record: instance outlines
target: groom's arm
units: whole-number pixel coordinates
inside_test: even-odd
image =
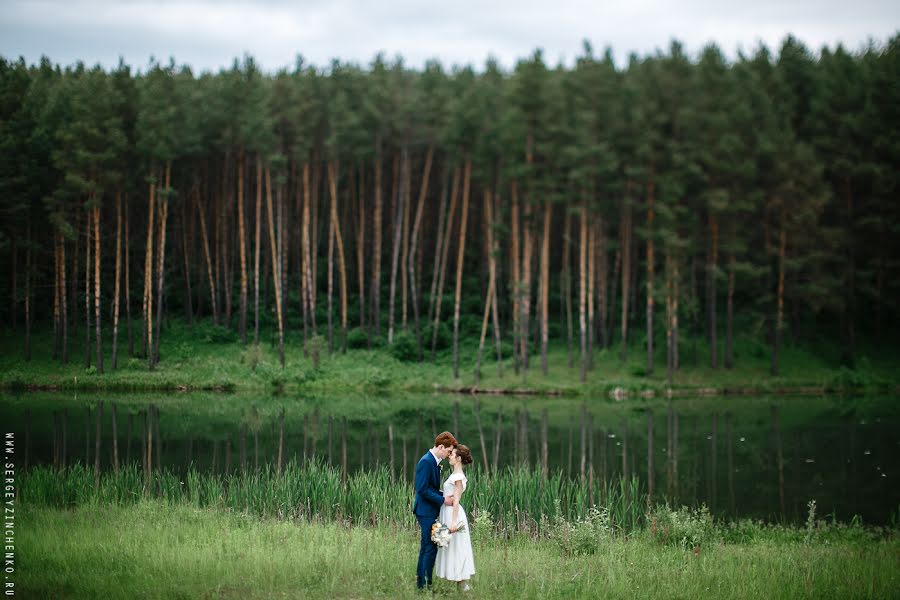
[[[415,478],[415,487],[416,491],[423,499],[432,504],[438,506],[444,504],[445,500],[443,496],[428,484],[428,470],[426,461],[421,461],[417,464]]]

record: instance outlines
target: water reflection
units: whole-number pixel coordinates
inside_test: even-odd
[[[815,499],[821,513],[846,521],[858,513],[868,523],[887,523],[900,507],[895,450],[900,422],[895,398],[743,398],[678,400],[671,404],[662,399],[617,403],[554,398],[527,399],[455,397],[343,398],[248,397],[215,395],[73,397],[50,394],[0,396],[0,413],[8,431],[17,432],[20,465],[50,464],[60,469],[77,462],[109,469],[126,462],[185,473],[189,466],[216,473],[246,472],[264,465],[317,457],[350,472],[388,464],[399,478],[410,479],[416,462],[440,430],[449,429],[471,448],[480,468],[494,469],[543,466],[569,477],[589,476],[607,480],[636,475],[656,499],[688,504],[706,503],[716,514],[803,521],[808,500]]]

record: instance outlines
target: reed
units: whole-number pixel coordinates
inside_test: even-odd
[[[129,505],[143,498],[155,498],[169,503],[233,511],[264,517],[322,522],[340,522],[355,525],[388,525],[411,526],[415,523],[411,510],[414,487],[383,465],[372,470],[349,473],[344,482],[340,466],[330,466],[317,458],[303,461],[289,460],[279,474],[274,466],[226,474],[201,472],[192,467],[182,476],[166,468],[154,470],[146,484],[140,465],[127,463],[118,471],[103,471],[95,487],[95,469],[79,463],[58,471],[48,467],[35,467],[22,475],[20,489],[21,501],[38,507],[65,508],[94,504]],[[547,523],[583,519],[591,507],[589,499],[609,512],[611,524],[617,531],[628,533],[644,527],[646,496],[637,479],[606,482],[567,479],[560,469],[543,478],[541,467],[500,470],[487,485],[480,468],[473,465],[469,472],[469,484],[464,505],[473,517],[484,511],[490,514],[492,528],[498,533],[526,532],[543,535]]]

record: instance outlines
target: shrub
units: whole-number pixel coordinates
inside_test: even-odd
[[[551,529],[551,535],[565,555],[588,555],[596,553],[601,544],[609,541],[613,535],[613,529],[608,508],[600,508],[592,506],[585,517],[572,522],[560,518]]]
[[[655,508],[651,513],[651,534],[660,542],[667,545],[679,547],[685,550],[699,547],[712,541],[716,535],[712,517],[707,506],[703,504],[699,509],[692,509],[683,506],[679,509],[673,509],[666,504]]]
[[[629,372],[631,376],[636,377],[646,377],[646,366],[641,364],[632,364],[629,368]]]
[[[262,358],[262,350],[258,344],[250,344],[241,354],[241,362],[248,365],[251,369],[251,370],[255,372]]]
[[[326,340],[320,335],[316,335],[309,338],[304,344],[304,351],[310,358],[312,362],[314,370],[318,370],[320,365],[321,356],[327,346]]]
[[[402,332],[394,336],[393,344],[390,347],[391,355],[399,361],[409,362],[418,360],[418,345],[414,335],[407,332]]]
[[[442,322],[438,324],[436,344],[436,350],[439,351],[449,348],[452,343],[452,331],[446,323]],[[425,327],[423,333],[423,344],[425,348],[430,350],[434,331],[434,325],[432,321]]]
[[[368,347],[368,336],[365,330],[359,327],[349,330],[347,337],[347,346],[351,349],[359,349]]]

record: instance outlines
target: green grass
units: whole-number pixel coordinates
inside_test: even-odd
[[[666,387],[664,347],[658,349],[654,374],[645,375],[645,354],[641,343],[632,343],[627,361],[620,361],[617,349],[595,351],[594,366],[585,383],[580,383],[578,355],[570,368],[568,350],[562,342],[552,343],[548,355],[548,375],[541,374],[540,356],[533,348],[528,376],[514,375],[511,355],[504,356],[503,376],[499,376],[493,350],[486,346],[480,383],[474,377],[478,341],[467,337],[460,343],[460,377],[453,378],[452,351],[444,347],[432,364],[427,348],[425,363],[400,361],[383,340],[376,340],[376,349],[350,349],[346,354],[325,352],[318,370],[304,353],[301,333],[292,331],[287,337],[285,368],[278,363],[277,338],[264,334],[259,347],[242,345],[234,332],[204,321],[191,327],[175,319],[163,331],[160,362],[152,373],[143,359],[128,357],[126,338],[120,333],[119,368],[111,370],[110,341],[105,341],[104,374],[97,374],[95,366],[86,370],[82,334],[70,337],[70,359],[67,366],[52,358],[52,338],[49,331],[35,331],[32,361],[24,361],[19,336],[5,334],[0,359],[0,388],[25,389],[33,387],[119,391],[193,389],[232,390],[298,389],[308,393],[343,391],[349,393],[432,392],[436,387],[453,388],[475,385],[489,389],[547,391],[578,395],[604,395],[616,387],[632,390],[662,390]],[[709,369],[705,341],[686,336],[681,347],[681,368],[675,376],[674,388],[712,387],[717,389],[746,387],[761,391],[795,387],[844,388],[888,388],[898,383],[895,356],[881,348],[862,348],[854,370],[839,365],[834,346],[822,345],[808,348],[786,344],[782,353],[781,374],[775,378],[769,374],[769,349],[756,339],[737,339],[735,368]]]
[[[414,527],[387,525],[357,527],[333,523],[280,520],[144,499],[128,506],[89,504],[70,510],[20,505],[16,542],[16,586],[20,597],[66,599],[99,598],[370,598],[418,598],[413,586],[419,534]],[[710,543],[698,553],[660,544],[649,534],[603,539],[590,554],[568,554],[551,538],[516,535],[509,537],[482,535],[476,524],[473,528],[476,567],[471,598],[850,598],[888,598],[900,587],[900,546],[895,536],[855,538],[846,535],[833,540],[805,542],[776,531],[739,543]],[[437,595],[456,598],[455,584],[436,579]]]
[[[154,472],[147,483],[138,465],[131,463],[118,472],[104,471],[95,486],[94,470],[78,463],[58,472],[46,466],[31,469],[22,478],[19,492],[22,502],[30,506],[65,507],[100,504],[128,505],[148,496],[201,508],[224,508],[264,517],[298,518],[361,524],[391,524],[410,527],[415,523],[409,507],[415,493],[412,484],[393,475],[386,466],[370,471],[355,471],[344,478],[340,468],[312,460],[301,464],[289,461],[280,475],[269,464],[260,470],[220,475],[190,469],[184,476],[165,468]],[[609,526],[617,531],[635,531],[643,525],[647,500],[637,480],[602,483],[597,480],[569,480],[557,471],[543,481],[539,469],[503,469],[490,480],[473,465],[469,475],[480,484],[471,488],[468,503],[474,514],[483,512],[491,514],[491,529],[498,533],[547,530],[551,524],[561,520],[574,521],[585,518],[591,505],[601,505],[609,510]]]

